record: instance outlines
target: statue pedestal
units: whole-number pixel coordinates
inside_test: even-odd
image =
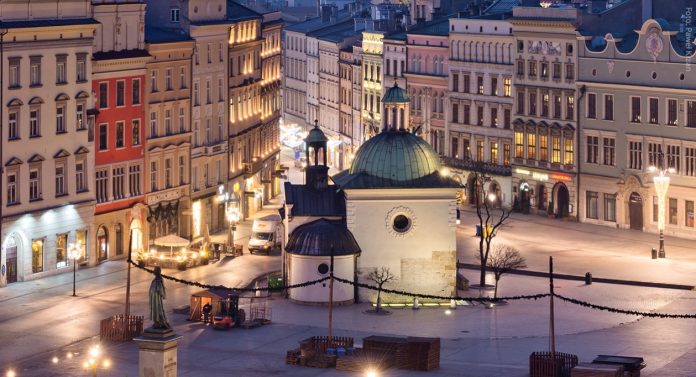
[[[149,328],[144,331],[142,336],[134,338],[139,347],[139,377],[177,377],[177,343],[183,336],[176,334],[172,329],[159,329]]]

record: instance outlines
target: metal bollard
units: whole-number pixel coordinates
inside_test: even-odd
[[[412,309],[414,310],[418,310],[419,308],[419,302],[417,297],[414,297],[413,300],[413,304]]]
[[[651,251],[651,255],[652,259],[656,259],[658,258],[658,254],[657,249],[653,247]]]
[[[585,275],[585,284],[588,285],[592,284],[592,274],[589,272],[588,271]]]

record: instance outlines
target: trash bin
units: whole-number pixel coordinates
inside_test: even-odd
[[[657,249],[653,247],[651,251],[651,253],[652,259],[656,259],[658,258],[658,254]]]
[[[476,236],[479,236],[480,237],[482,232],[482,228],[480,224],[477,224],[476,227]]]
[[[585,275],[585,284],[588,285],[592,284],[592,274],[589,272],[588,271]]]

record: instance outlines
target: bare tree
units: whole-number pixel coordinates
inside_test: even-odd
[[[475,171],[473,180],[474,190],[474,199],[476,207],[476,213],[479,220],[479,225],[481,230],[479,236],[479,247],[477,259],[480,261],[480,286],[484,286],[487,269],[487,263],[491,248],[491,242],[496,237],[498,229],[503,226],[510,216],[510,211],[496,204],[501,202],[500,198],[494,198],[486,197],[483,187],[484,179],[484,174]]]
[[[494,273],[495,282],[494,299],[497,299],[498,284],[503,274],[510,272],[512,270],[526,268],[526,262],[525,258],[521,256],[520,252],[512,246],[504,245],[496,245],[489,256],[486,265]]]
[[[375,312],[379,312],[381,309],[381,292],[384,285],[389,282],[395,279],[395,276],[390,272],[389,268],[383,267],[378,268],[376,267],[368,274],[367,278],[377,284],[378,288],[377,304]]]

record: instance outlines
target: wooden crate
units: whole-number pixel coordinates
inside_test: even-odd
[[[317,354],[307,360],[305,365],[308,367],[321,368],[332,368],[336,366],[336,362],[337,358],[335,355]]]
[[[373,353],[362,350],[356,350],[354,354],[340,357],[336,361],[336,370],[359,372],[364,372],[369,369],[369,370],[382,371],[394,366],[394,358],[391,354],[385,353]]]
[[[599,364],[589,363],[580,363],[571,370],[571,377],[623,377],[624,373],[622,365]]]
[[[298,365],[300,362],[300,352],[299,348],[292,350],[288,350],[286,354],[286,364],[293,365]]]

